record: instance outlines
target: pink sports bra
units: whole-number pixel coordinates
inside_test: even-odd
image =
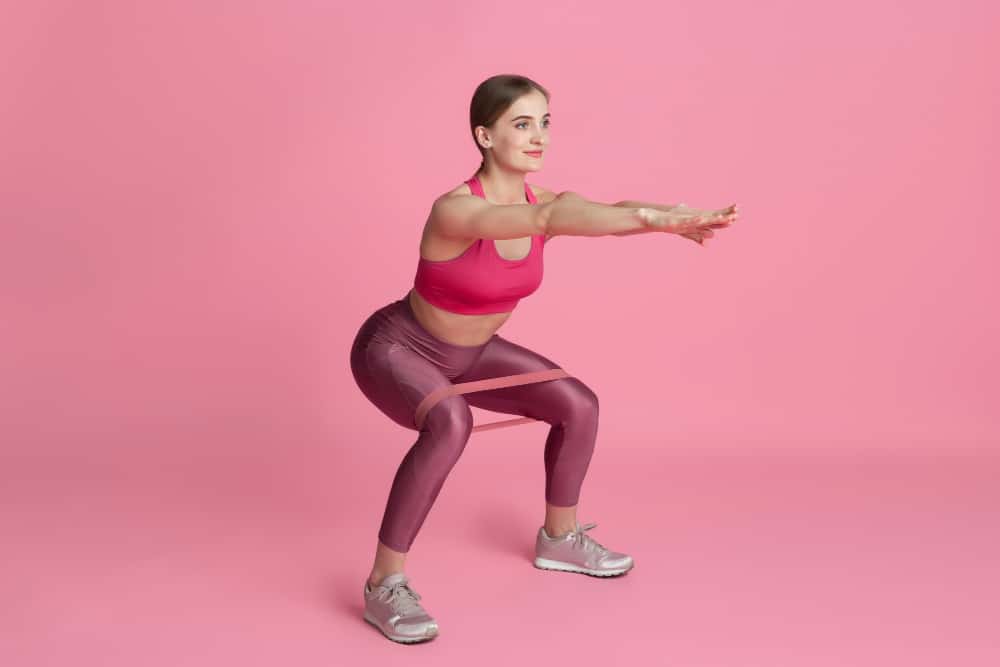
[[[498,253],[493,239],[478,239],[457,257],[447,260],[433,261],[420,257],[414,281],[414,288],[428,302],[447,311],[465,314],[487,314],[513,311],[520,299],[536,291],[542,280],[544,235],[532,235],[530,252],[524,258],[513,260],[504,259]],[[474,195],[485,198],[483,189],[476,175],[466,181]],[[537,204],[536,198],[526,183],[525,190],[529,204]]]

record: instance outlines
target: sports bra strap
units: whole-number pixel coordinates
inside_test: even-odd
[[[481,198],[485,199],[484,191],[477,175],[474,175],[465,182],[469,185],[471,193]],[[525,182],[525,192],[526,198],[529,204],[537,204],[537,200],[528,184]]]

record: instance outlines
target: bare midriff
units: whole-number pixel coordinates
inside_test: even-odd
[[[443,310],[426,301],[415,289],[411,289],[408,296],[411,307],[418,322],[432,335],[450,344],[462,346],[478,346],[488,342],[510,316],[511,312],[483,314],[462,314]]]

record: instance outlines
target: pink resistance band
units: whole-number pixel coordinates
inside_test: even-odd
[[[455,384],[439,388],[424,397],[418,406],[415,413],[415,423],[417,430],[421,429],[427,414],[437,403],[449,396],[506,387],[522,385],[563,378],[572,376],[560,368],[511,375]],[[497,421],[475,426],[470,430],[474,432],[538,421],[532,418],[523,417],[514,419]]]

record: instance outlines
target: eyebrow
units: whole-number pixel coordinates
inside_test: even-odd
[[[528,115],[521,115],[514,118],[513,118],[511,122],[516,121],[520,119],[532,119],[535,117]],[[552,115],[549,113],[543,114],[543,118]]]

